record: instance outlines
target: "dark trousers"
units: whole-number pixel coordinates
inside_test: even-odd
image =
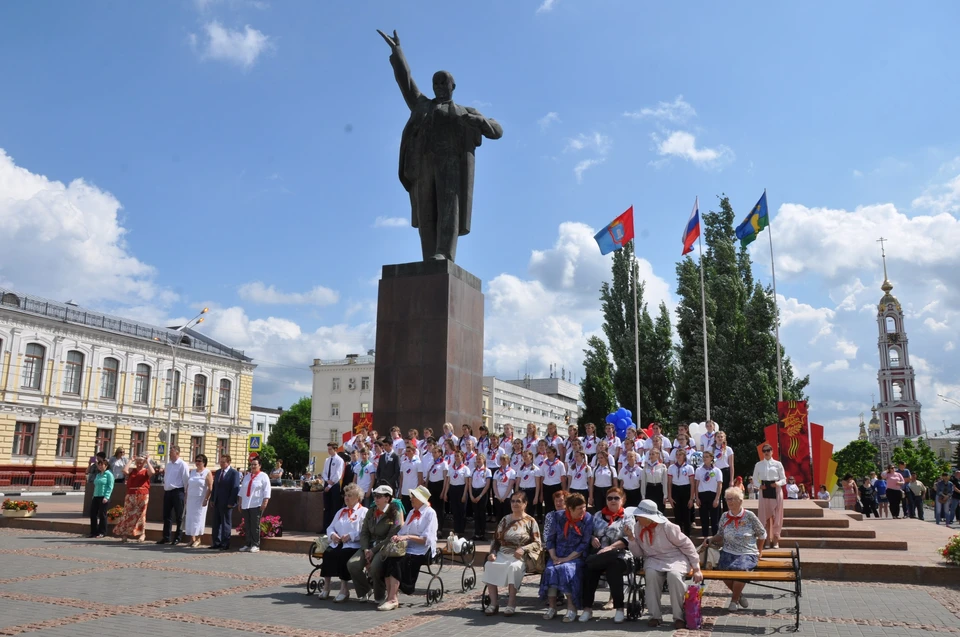
[[[562,483],[552,485],[543,484],[542,487],[543,512],[541,520],[545,519],[546,515],[554,510],[553,495],[562,489]]]
[[[232,527],[232,517],[234,509],[226,504],[215,503],[214,508],[214,514],[212,530],[212,546],[229,547],[231,541]]]
[[[489,492],[482,497],[480,495],[484,488],[479,489],[471,487],[471,497],[475,498],[480,497],[480,498],[474,505],[474,535],[481,538],[485,537],[486,525],[486,513],[487,502],[489,498]]]
[[[902,495],[903,495],[901,491],[896,489],[888,488],[887,491],[887,496],[892,517],[896,518],[900,516],[900,511]]]
[[[505,500],[501,500],[494,496],[494,505],[495,517],[497,524],[507,515],[511,513],[510,500],[509,494]]]
[[[915,505],[912,493],[907,485],[904,485],[904,489],[902,491],[902,506],[904,510],[904,515],[914,519],[915,515]]]
[[[441,498],[444,482],[442,481],[427,482],[428,491],[430,492],[430,505],[437,514],[438,532],[438,537],[442,537],[442,531],[444,527],[444,511],[443,502]]]
[[[529,488],[524,488],[522,489],[526,496],[527,500],[526,509],[526,513],[532,517],[535,517],[537,506],[533,504],[534,499],[536,494],[536,487]]]
[[[693,509],[688,506],[691,494],[691,485],[672,485],[672,494],[674,502],[674,513],[676,521],[685,535],[689,537],[691,533],[693,514]]]
[[[90,536],[102,535],[106,535],[107,529],[107,518],[106,514],[108,507],[108,499],[101,497],[96,497],[91,500],[90,507]]]
[[[721,471],[723,483],[720,490],[721,497],[720,506],[721,512],[725,512],[728,510],[724,496],[725,490],[731,486],[731,477],[729,468],[722,468]]]
[[[341,488],[339,483],[331,486],[329,490],[324,490],[323,495],[323,532],[332,524],[335,515],[342,506],[341,501]]]
[[[665,510],[664,501],[664,489],[662,484],[659,483],[655,484],[646,484],[645,498],[651,500],[656,503],[658,509],[662,514]]]
[[[400,497],[401,503],[404,509],[405,514],[412,511],[412,501],[410,495],[401,495]]]
[[[877,504],[875,500],[871,499],[861,499],[862,512],[865,517],[869,518],[872,513],[876,518],[880,518]]]
[[[583,599],[583,610],[590,610],[594,604],[596,592],[601,576],[605,575],[610,591],[611,598],[615,609],[624,609],[624,585],[623,578],[626,571],[626,561],[620,557],[623,551],[609,551],[602,554],[595,554],[586,558],[584,570],[582,595]]]
[[[454,530],[456,535],[462,537],[465,531],[466,525],[466,504],[463,500],[463,496],[465,491],[466,485],[450,485],[448,488],[448,502],[453,516]]]
[[[923,494],[916,495],[911,491],[907,489],[906,493],[909,499],[910,505],[910,516],[924,521],[924,513]]]
[[[606,506],[606,493],[612,486],[600,486],[594,485],[592,493],[594,504],[594,508],[598,511],[602,509]],[[622,502],[620,506],[624,506]]]
[[[701,530],[703,537],[712,536],[717,534],[720,515],[720,507],[713,506],[716,496],[716,492],[707,491],[698,493],[698,497],[700,505],[700,510]]]
[[[164,491],[163,507],[163,523],[162,540],[171,541],[171,532],[174,521],[176,522],[176,533],[173,539],[179,542],[182,534],[182,523],[184,514],[185,496],[185,490],[182,488],[177,488]]]
[[[626,498],[625,507],[634,507],[638,505],[642,501],[642,497],[641,488],[630,490],[625,490]]]

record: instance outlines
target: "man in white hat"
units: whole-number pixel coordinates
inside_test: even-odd
[[[683,609],[685,588],[683,578],[690,575],[697,584],[703,579],[699,564],[697,549],[691,540],[683,534],[679,526],[668,521],[652,500],[644,500],[636,507],[625,510],[626,515],[637,518],[636,530],[625,527],[624,532],[628,539],[628,547],[635,556],[644,557],[645,585],[645,601],[651,616],[647,626],[656,627],[662,623],[661,594],[664,581],[668,584],[675,630],[686,628]]]

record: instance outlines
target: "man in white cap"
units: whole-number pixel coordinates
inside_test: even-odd
[[[637,518],[636,529],[626,526],[624,532],[628,539],[628,547],[635,556],[644,557],[645,589],[645,602],[651,616],[647,626],[656,627],[662,623],[661,594],[664,582],[668,584],[675,630],[686,628],[684,617],[684,599],[685,589],[683,578],[690,575],[695,583],[703,581],[697,550],[692,541],[683,534],[679,526],[668,521],[652,500],[644,500],[636,507],[625,510],[626,515]]]

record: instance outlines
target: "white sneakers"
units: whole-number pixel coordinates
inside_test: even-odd
[[[343,593],[345,592],[340,592],[336,597],[334,600],[335,603],[339,603],[343,602],[349,598],[349,592]]]
[[[619,624],[624,622],[625,617],[623,609],[618,609],[616,612],[613,620],[615,624]]]
[[[250,547],[245,545],[239,549],[239,552],[248,552],[250,551]]]
[[[577,620],[577,615],[576,611],[572,610],[568,610],[562,619],[563,623],[571,623]]]
[[[548,610],[544,613],[543,618],[543,619],[548,620],[555,618],[557,614],[557,610],[554,608],[548,608]]]
[[[592,610],[588,609],[583,611],[579,618],[579,622],[585,623],[589,622],[592,618]]]
[[[260,552],[260,548],[256,546],[254,546],[249,549],[250,554],[251,553],[256,553]]]

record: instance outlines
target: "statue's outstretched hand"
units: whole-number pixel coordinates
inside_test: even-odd
[[[378,28],[377,32],[386,42],[391,48],[391,50],[395,50],[400,46],[400,42],[399,37],[396,30],[393,31],[393,36],[392,38],[380,30]]]

